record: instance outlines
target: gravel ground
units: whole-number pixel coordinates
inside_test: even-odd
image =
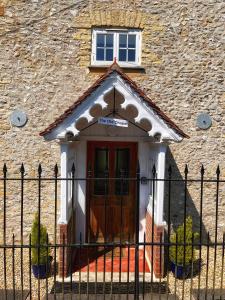
[[[208,296],[213,288],[220,294],[221,288],[225,288],[225,282],[220,279],[225,277],[225,272],[222,268],[222,251],[218,247],[217,251],[216,268],[214,268],[214,249],[210,247],[209,252],[208,269],[207,266],[207,247],[202,247],[202,266],[200,276],[200,291],[203,291],[204,295],[207,286],[208,292]],[[12,248],[5,250],[6,256],[6,273],[7,289],[13,289],[13,285],[15,284],[15,289],[21,290],[21,278],[23,279],[23,288],[29,290],[30,290],[29,281],[30,283],[29,270],[29,253],[28,249],[23,249],[23,275],[21,276],[21,249],[16,249],[13,256]],[[178,299],[197,299],[196,292],[198,289],[199,274],[194,274],[192,278],[181,280],[175,280],[173,274],[170,272],[168,276],[169,289],[171,294],[176,294]],[[51,290],[54,283],[54,276],[50,276],[47,280],[39,280],[40,288],[40,299],[46,295],[46,289]],[[4,289],[4,252],[2,248],[0,251],[0,266],[1,270],[0,275],[0,289]],[[38,280],[31,275],[32,299],[38,299]],[[85,282],[87,279],[87,273],[81,273],[81,280]],[[152,280],[150,274],[146,274],[145,280],[148,282]],[[79,278],[79,273],[73,274],[73,278],[76,282]],[[95,274],[90,274],[89,280],[90,282],[95,280]],[[122,281],[127,281],[127,273],[124,273],[122,277]],[[103,275],[99,273],[98,278],[99,283],[103,279]],[[106,281],[110,281],[111,277],[110,273],[106,275]],[[115,272],[114,277],[114,281],[118,281],[119,276]],[[162,283],[167,281],[167,276],[161,280]],[[133,272],[130,276],[131,281],[134,277]],[[140,274],[140,280],[141,282],[144,274]],[[13,258],[15,263],[13,268]],[[209,295],[207,299],[211,299]],[[68,281],[66,278],[64,282]],[[196,256],[198,257],[198,252]],[[225,291],[223,291],[224,296]]]

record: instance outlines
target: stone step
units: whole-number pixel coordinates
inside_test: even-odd
[[[72,293],[77,294],[97,294],[95,293],[102,294],[108,294],[106,295],[113,294],[134,294],[135,290],[135,283],[131,282],[127,283],[127,282],[98,282],[97,283],[93,282],[81,282],[80,284],[77,282],[72,282]],[[144,290],[145,294],[150,293],[157,293],[165,294],[167,291],[167,287],[166,283],[146,282],[143,285],[143,282],[139,282],[139,288],[140,294]],[[56,284],[52,287],[51,294],[55,292],[60,294],[64,291],[65,294],[71,294],[71,286],[70,282],[64,282],[64,284],[61,282],[56,282]]]
[[[73,294],[71,299],[71,295],[69,295],[57,294],[55,298],[54,295],[51,294],[47,296],[49,300],[73,300],[77,299],[84,300],[104,300],[108,299],[113,300],[132,300],[134,299],[134,295],[132,294],[126,295],[128,294],[113,294],[112,296],[99,294],[95,295],[80,295],[80,296]],[[147,300],[178,300],[178,298],[176,296],[172,295],[168,295],[168,298],[166,294],[159,294],[153,293],[151,294],[145,294],[144,299]],[[143,295],[141,295],[140,294],[139,299],[143,299]],[[45,300],[46,299],[46,295],[45,297],[41,300]]]
[[[4,289],[0,289],[0,300],[5,300],[5,299],[9,300],[13,300],[17,299],[20,300],[24,300],[28,299],[29,293],[29,291],[27,290],[23,290],[23,298],[22,296],[22,292],[19,290],[14,290],[16,291],[9,289],[6,290],[7,295],[6,296],[5,291]]]

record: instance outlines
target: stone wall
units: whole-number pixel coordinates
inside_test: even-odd
[[[180,144],[171,145],[168,158],[174,167],[176,176],[182,177],[185,162],[189,165],[190,176],[196,177],[202,163],[206,165],[206,178],[215,176],[216,164],[221,163],[221,176],[224,177],[224,132],[225,92],[224,83],[225,55],[223,42],[225,5],[223,0],[200,1],[156,0],[87,1],[57,0],[40,1],[4,0],[0,5],[0,132],[1,166],[6,161],[9,176],[19,176],[20,162],[24,162],[27,177],[37,175],[38,162],[43,164],[43,177],[53,174],[54,163],[59,162],[59,145],[55,142],[45,142],[38,134],[82,94],[100,74],[101,70],[93,72],[87,67],[90,65],[91,33],[92,26],[124,26],[141,28],[143,32],[142,63],[146,73],[133,72],[130,75],[162,109],[170,117],[191,137]],[[17,223],[20,219],[20,201],[19,182],[16,187],[9,183],[7,188],[8,196],[7,200],[9,232],[19,234]],[[33,214],[37,206],[37,186],[30,181],[25,188],[26,193],[24,209],[27,213],[24,222],[25,229],[28,233]],[[53,211],[54,195],[54,188],[47,188],[42,198],[43,204],[44,222],[49,223],[51,232],[53,222],[49,221]],[[11,127],[9,117],[15,107],[24,110],[28,116],[28,122],[24,128]],[[215,193],[208,189],[206,194],[207,210],[205,224],[208,229],[213,228],[211,221],[215,212],[213,199]],[[201,112],[208,112],[213,119],[212,127],[206,131],[199,130],[196,126],[196,117]],[[189,192],[193,204],[198,212],[199,187],[193,187]],[[220,214],[224,214],[225,197],[221,197],[219,204]],[[3,198],[3,183],[0,182],[0,197]],[[175,224],[179,219],[174,211],[173,216]],[[220,225],[223,231],[225,224],[221,218]],[[1,207],[0,218],[4,214]],[[183,195],[179,193],[181,203]],[[225,187],[221,187],[223,194]]]

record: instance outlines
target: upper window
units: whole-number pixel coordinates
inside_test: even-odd
[[[108,65],[112,63],[115,57],[119,64],[126,67],[138,66],[140,65],[141,49],[141,34],[140,30],[123,30],[101,29],[93,29],[92,54],[92,65]]]

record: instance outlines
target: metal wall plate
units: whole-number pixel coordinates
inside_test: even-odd
[[[19,127],[23,127],[26,123],[28,119],[26,113],[24,111],[20,110],[15,110],[10,116],[10,121],[13,126]]]
[[[212,120],[210,116],[206,113],[202,113],[198,115],[197,120],[197,127],[201,128],[199,129],[203,129],[205,130],[211,127],[212,123]]]

